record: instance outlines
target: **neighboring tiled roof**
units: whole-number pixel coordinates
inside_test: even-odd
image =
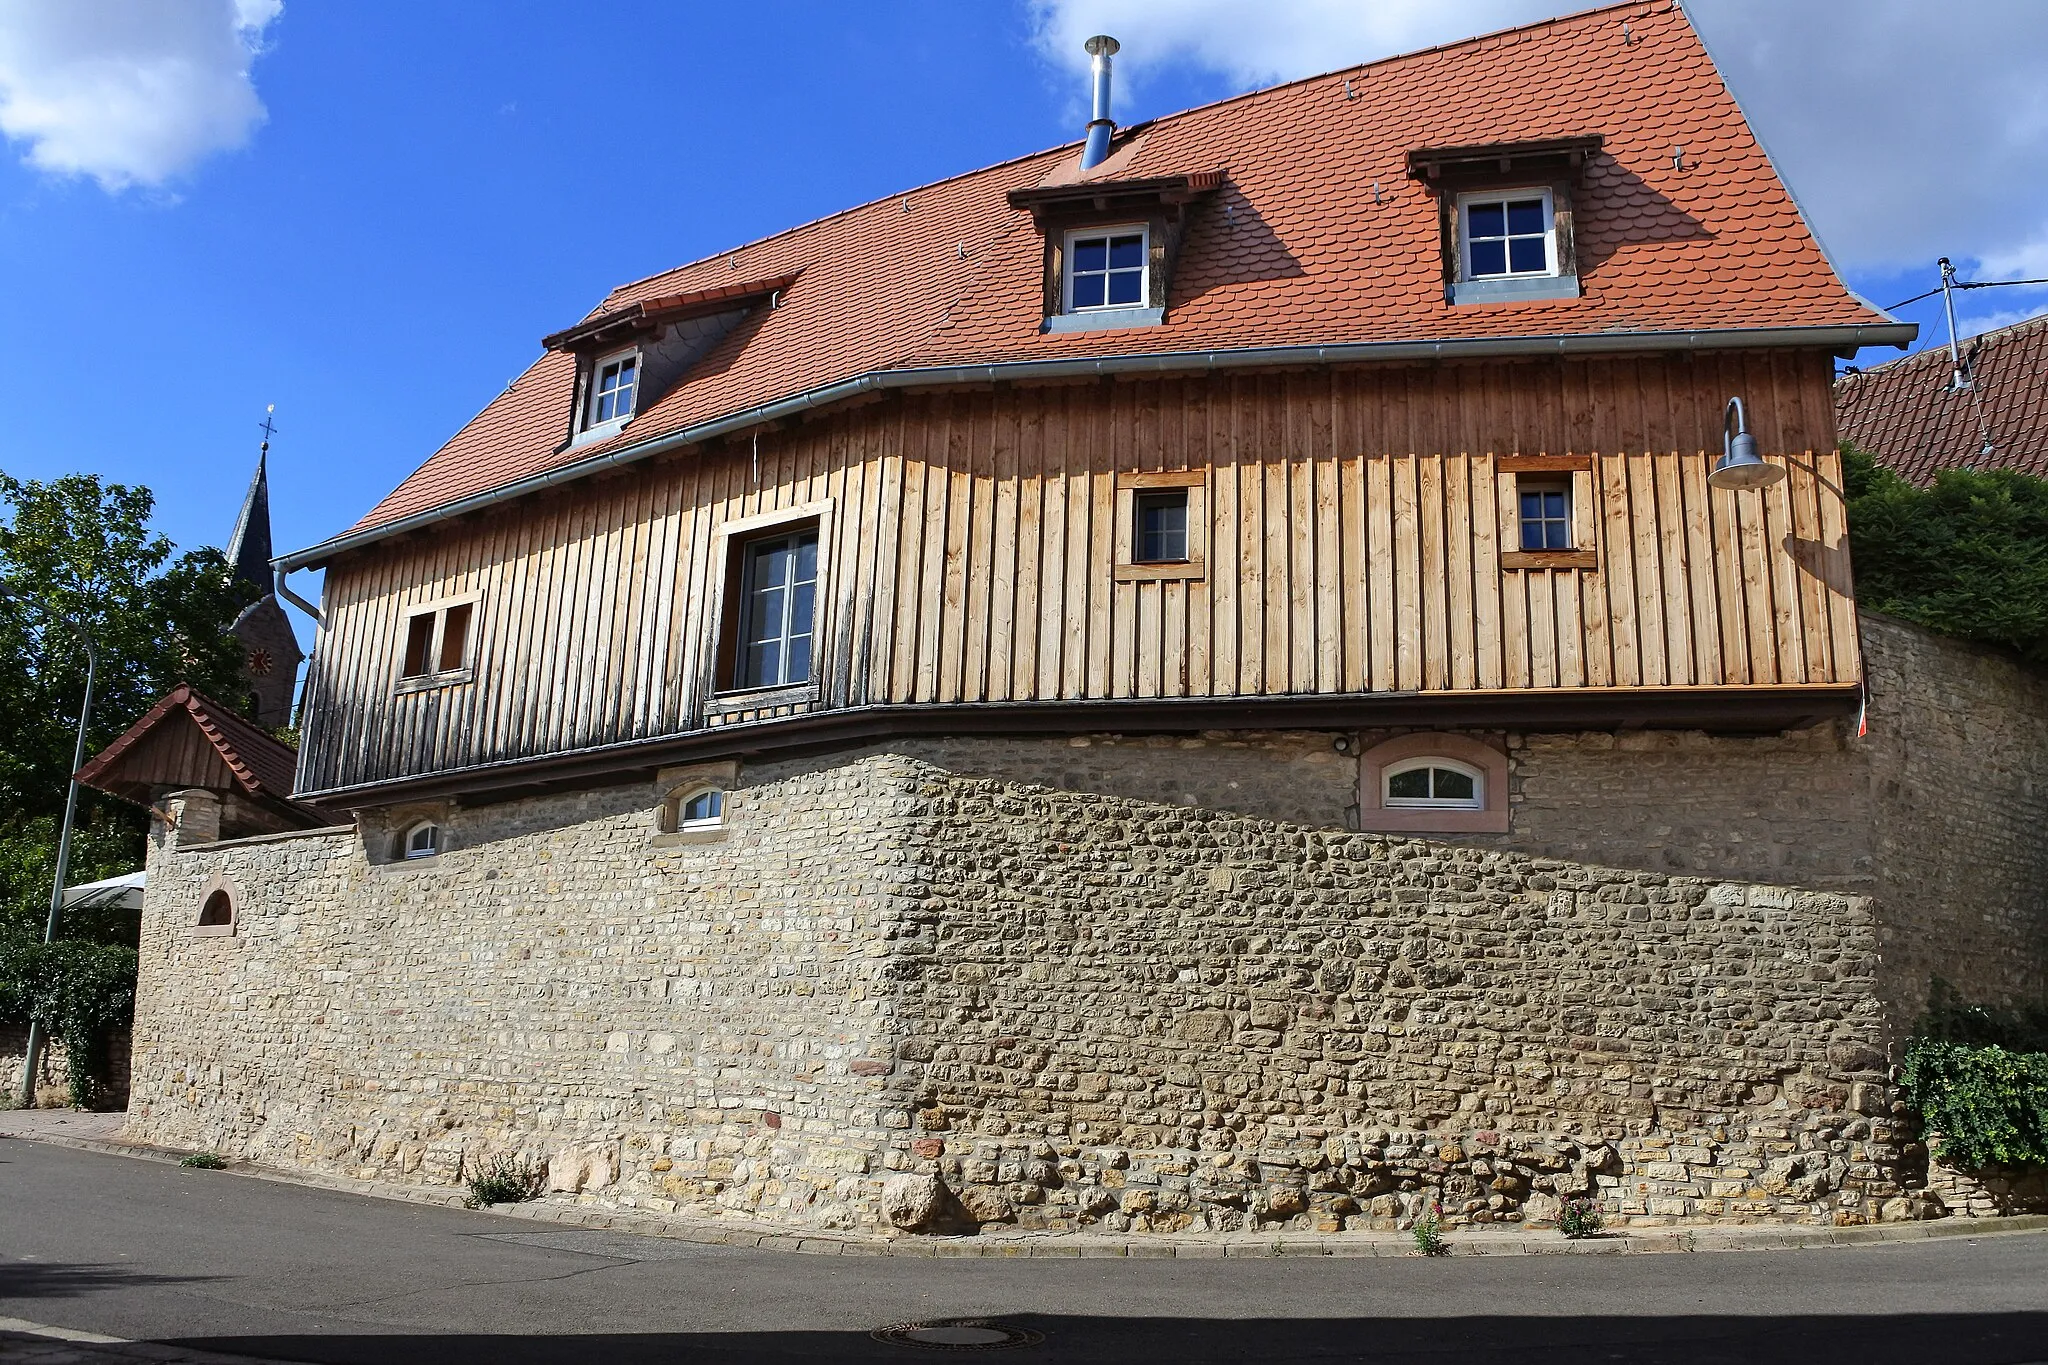
[[[296,751],[219,702],[198,692],[188,684],[180,684],[76,773],[79,783],[125,796],[119,774],[124,756],[179,712],[186,713],[225,764],[243,793],[292,805]]]
[[[2010,468],[2048,477],[2048,315],[1975,337],[1961,348],[1973,380],[1970,390],[1952,390],[1952,365],[1947,346],[1936,346],[1838,380],[1835,391],[1838,433],[1914,483],[1928,484],[1940,469],[1964,466],[1980,469]]]
[[[1041,240],[1030,214],[1007,203],[1007,191],[1074,176],[1075,144],[1024,157],[834,215],[616,290],[601,308],[802,270],[776,310],[757,309],[619,437],[565,451],[575,358],[549,352],[357,524],[375,527],[555,468],[871,371],[923,366],[1289,345],[1888,323],[1838,280],[1682,12],[1660,0],[1614,6],[1275,87],[1129,128],[1096,176],[1125,180],[1223,170],[1227,181],[1193,210],[1161,327],[1043,334]],[[1583,299],[1453,307],[1444,302],[1433,193],[1406,174],[1411,149],[1595,135],[1606,141],[1587,166],[1576,205]]]

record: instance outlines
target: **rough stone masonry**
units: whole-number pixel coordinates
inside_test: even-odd
[[[204,843],[206,794],[188,794],[152,848],[129,1131],[143,1140],[384,1179],[449,1185],[499,1154],[545,1160],[555,1191],[594,1203],[852,1229],[937,1232],[992,1225],[1166,1231],[1393,1226],[1438,1202],[1451,1222],[1547,1220],[1563,1197],[1589,1195],[1619,1223],[1707,1219],[1848,1222],[1936,1215],[1945,1208],[1887,1072],[1935,969],[1979,999],[2038,994],[2048,961],[2038,830],[2048,818],[2048,686],[2006,660],[1869,617],[1872,736],[1827,730],[1774,738],[1508,735],[1514,817],[1509,834],[1430,839],[1347,830],[1358,772],[1324,734],[926,741],[746,767],[732,784],[723,832],[687,837],[658,833],[659,783],[445,810],[447,851],[413,864],[381,857],[411,808],[308,834]],[[232,934],[194,934],[198,905],[224,887],[236,905]]]

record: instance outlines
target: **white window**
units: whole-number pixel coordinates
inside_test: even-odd
[[[722,826],[724,818],[723,807],[724,791],[715,787],[707,787],[682,797],[676,806],[675,829],[681,831],[712,829]]]
[[[819,530],[815,525],[796,532],[766,537],[743,544],[740,577],[741,633],[734,665],[733,687],[743,689],[792,685],[809,680],[811,673]]]
[[[406,860],[434,857],[440,850],[441,837],[438,825],[430,821],[424,821],[411,826],[400,838],[400,856]]]
[[[1552,195],[1547,188],[1466,194],[1459,199],[1463,278],[1468,281],[1558,275],[1558,261]]]
[[[1148,228],[1139,225],[1102,229],[1089,229],[1069,233],[1066,242],[1066,292],[1068,313],[1119,309],[1141,309],[1149,306]]]
[[[1455,760],[1434,756],[1424,756],[1392,764],[1383,771],[1383,805],[1389,808],[1419,808],[1480,810],[1484,808],[1484,775],[1480,769]]]
[[[586,427],[596,427],[620,421],[632,415],[638,376],[638,355],[630,352],[601,359],[593,367],[591,391]]]

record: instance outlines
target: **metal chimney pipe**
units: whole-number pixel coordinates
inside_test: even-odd
[[[1105,35],[1097,35],[1087,40],[1083,49],[1091,56],[1092,86],[1092,115],[1086,131],[1086,140],[1080,164],[1082,170],[1092,169],[1108,157],[1110,140],[1116,126],[1111,116],[1111,59],[1121,47],[1115,38]]]

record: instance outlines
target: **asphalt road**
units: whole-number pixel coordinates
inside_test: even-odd
[[[955,1260],[822,1256],[717,1248],[387,1202],[0,1138],[0,1316],[265,1358],[371,1365],[877,1360],[934,1359],[934,1352],[875,1341],[872,1329],[911,1320],[988,1317],[1043,1333],[1043,1342],[989,1356],[1018,1362],[1177,1361],[1513,1362],[1619,1361],[1911,1365],[2048,1361],[2048,1232],[1822,1250],[1620,1256],[1221,1260]]]

